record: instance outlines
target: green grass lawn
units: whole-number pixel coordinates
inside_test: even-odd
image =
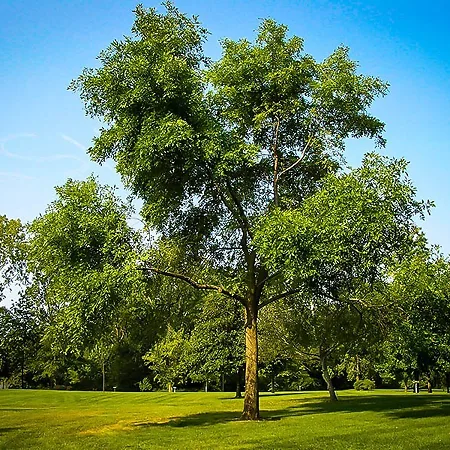
[[[0,391],[0,448],[5,450],[38,448],[47,449],[216,449],[221,448],[248,449],[279,449],[283,448],[304,449],[450,449],[450,395],[439,392],[416,394],[382,390],[371,392],[341,391],[339,403],[329,403],[325,392],[261,394],[262,421],[256,422],[238,421],[242,406],[242,400],[232,399],[233,393],[132,393],[13,390]]]

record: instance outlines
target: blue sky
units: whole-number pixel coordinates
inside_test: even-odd
[[[442,245],[444,252],[450,253],[450,236],[447,230],[450,219],[449,135],[450,127],[450,8],[445,2],[288,0],[268,1],[195,1],[182,0],[175,3],[184,12],[198,15],[203,24],[211,33],[205,52],[214,59],[220,56],[219,38],[253,37],[260,18],[270,17],[289,26],[290,32],[305,38],[305,50],[320,61],[341,44],[349,45],[351,57],[359,61],[362,73],[379,76],[391,84],[389,96],[374,103],[373,112],[386,123],[387,148],[382,153],[410,160],[410,175],[418,189],[418,197],[435,200],[436,206],[431,216],[422,225],[432,243]],[[66,88],[70,81],[78,76],[83,68],[96,66],[96,55],[114,39],[130,33],[135,3],[126,0],[90,1],[85,0],[31,1],[1,0],[0,7],[2,22],[0,29],[0,214],[28,221],[40,214],[54,197],[54,186],[63,184],[67,178],[83,179],[92,173],[97,174],[102,182],[121,186],[112,163],[102,167],[89,161],[85,151],[98,129],[98,123],[84,116],[81,100]],[[347,160],[356,166],[364,153],[373,149],[372,142],[365,140],[348,144]],[[144,3],[149,7],[159,3]]]

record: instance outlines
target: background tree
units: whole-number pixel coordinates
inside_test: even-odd
[[[154,380],[167,388],[169,392],[173,392],[173,388],[176,384],[180,383],[184,384],[188,376],[188,363],[189,341],[183,329],[175,330],[169,326],[166,335],[157,343],[151,349],[143,358],[154,373]]]
[[[105,334],[110,336],[116,328],[123,304],[135,296],[142,301],[146,291],[140,288],[141,277],[134,264],[135,256],[139,241],[137,233],[127,224],[128,207],[119,200],[112,189],[99,185],[93,177],[81,182],[70,180],[63,186],[56,188],[57,198],[40,217],[34,220],[29,229],[31,234],[28,249],[28,265],[34,276],[36,291],[42,290],[41,295],[47,314],[47,324],[44,338],[48,343],[48,347],[60,355],[72,353],[81,356],[85,348],[94,348]]]
[[[26,296],[21,295],[13,304],[9,309],[5,308],[0,308],[0,349],[1,359],[0,363],[1,377],[5,378],[9,386],[24,388],[32,386],[36,368],[36,356],[40,347],[40,341],[42,330],[37,310]]]
[[[137,6],[132,36],[113,43],[99,55],[100,68],[86,69],[70,87],[79,91],[88,114],[103,121],[105,125],[89,150],[91,157],[100,163],[109,158],[114,159],[125,184],[144,201],[142,213],[149,226],[184,249],[183,262],[173,267],[159,267],[157,260],[148,260],[144,268],[150,272],[180,279],[200,290],[212,290],[242,304],[245,310],[246,356],[245,393],[243,419],[259,418],[257,318],[260,307],[291,294],[292,287],[280,281],[280,269],[269,270],[252,242],[258,220],[275,206],[287,210],[299,205],[316,190],[320,178],[339,169],[347,137],[372,137],[378,145],[384,145],[383,123],[368,112],[374,99],[386,93],[387,85],[378,79],[357,74],[357,63],[349,59],[347,47],[340,47],[321,63],[303,52],[303,40],[297,36],[289,37],[285,26],[266,19],[260,24],[255,42],[222,40],[223,56],[211,65],[201,49],[207,33],[195,17],[191,18],[181,13],[170,3],[165,3],[166,13]],[[203,272],[199,263],[202,259],[216,270]]]
[[[10,287],[15,284],[24,284],[26,280],[25,247],[25,242],[26,238],[25,229],[20,220],[9,219],[4,215],[0,217],[0,302],[4,297],[4,292],[5,288]]]
[[[236,397],[240,397],[241,371],[243,367],[245,350],[244,346],[243,325],[244,318],[241,309],[237,303],[232,303],[214,293],[206,296],[201,312],[198,317],[189,339],[189,352],[188,356],[190,365],[189,376],[193,381],[197,380],[207,382],[213,380],[220,381],[221,389],[224,391],[225,377],[230,375],[235,379]]]
[[[283,324],[291,327],[290,337],[281,332],[288,342],[300,342],[307,348],[316,347],[314,354],[320,358],[323,376],[327,383],[332,401],[336,399],[328,369],[328,363],[333,352],[345,352],[368,334],[374,336],[375,325],[387,316],[383,311],[387,305],[384,293],[389,280],[390,270],[397,262],[405,259],[420,242],[417,238],[417,227],[413,219],[422,214],[427,205],[415,199],[415,191],[406,174],[406,162],[402,160],[390,160],[370,153],[365,157],[362,167],[340,175],[330,175],[324,180],[320,189],[304,201],[299,208],[286,211],[275,210],[260,222],[261,226],[255,237],[255,241],[267,262],[275,268],[283,267],[294,283],[298,283],[302,292],[300,301],[296,303],[285,302]],[[370,333],[367,328],[369,324],[373,327]]]
[[[450,310],[449,293],[450,281],[450,263],[437,249],[423,250],[415,253],[400,263],[392,274],[391,295],[400,306],[400,313],[395,324],[391,331],[391,340],[395,343],[387,353],[389,357],[385,368],[386,372],[396,372],[403,371],[403,380],[419,380],[424,376],[427,382],[430,391],[432,374],[444,373],[448,372],[450,336],[449,332]]]

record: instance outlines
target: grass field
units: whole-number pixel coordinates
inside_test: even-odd
[[[431,394],[423,393],[418,395],[396,391],[383,391],[367,392],[343,391],[339,393],[340,401],[336,404],[329,403],[325,392],[262,394],[261,399],[262,420],[258,422],[243,422],[238,420],[243,400],[232,399],[232,393],[134,393],[0,390],[0,448],[5,450],[22,449],[181,449],[279,449],[284,448],[307,449],[450,449],[450,395],[439,392]]]

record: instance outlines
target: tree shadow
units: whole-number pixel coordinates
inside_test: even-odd
[[[450,416],[450,396],[437,394],[425,395],[421,395],[405,394],[404,396],[382,395],[369,396],[365,397],[359,396],[353,396],[345,397],[337,402],[332,402],[324,400],[320,401],[307,401],[303,404],[294,405],[287,408],[294,415],[319,414],[334,412],[355,413],[367,411],[383,413],[392,418],[396,418],[400,419],[405,418],[419,418],[443,416]]]
[[[132,424],[136,427],[144,428],[149,427],[178,427],[197,426],[216,425],[214,424],[236,421],[240,420],[237,412],[233,411],[222,412],[208,412],[170,418],[166,421],[160,422],[152,422],[152,421],[136,423]]]
[[[267,392],[259,393],[260,397],[269,397],[288,396],[297,396],[302,393],[301,392],[301,391],[299,392],[274,392],[276,393]]]
[[[16,431],[17,429],[18,428],[11,427],[7,427],[5,428],[0,428],[0,436],[7,433],[8,432]]]
[[[415,396],[406,394],[402,396],[392,395],[379,395],[369,396],[345,396],[337,402],[331,402],[327,399],[305,399],[299,398],[297,403],[283,409],[271,410],[261,410],[261,421],[275,421],[288,417],[341,412],[342,413],[356,413],[368,411],[382,413],[391,418],[400,419],[417,419],[429,417],[450,416],[450,396],[436,394]],[[221,411],[217,412],[206,412],[183,416],[172,417],[162,422],[147,422],[135,423],[134,427],[192,427],[213,425],[223,423],[240,421],[240,412],[234,411]],[[296,395],[279,393],[279,395]]]

